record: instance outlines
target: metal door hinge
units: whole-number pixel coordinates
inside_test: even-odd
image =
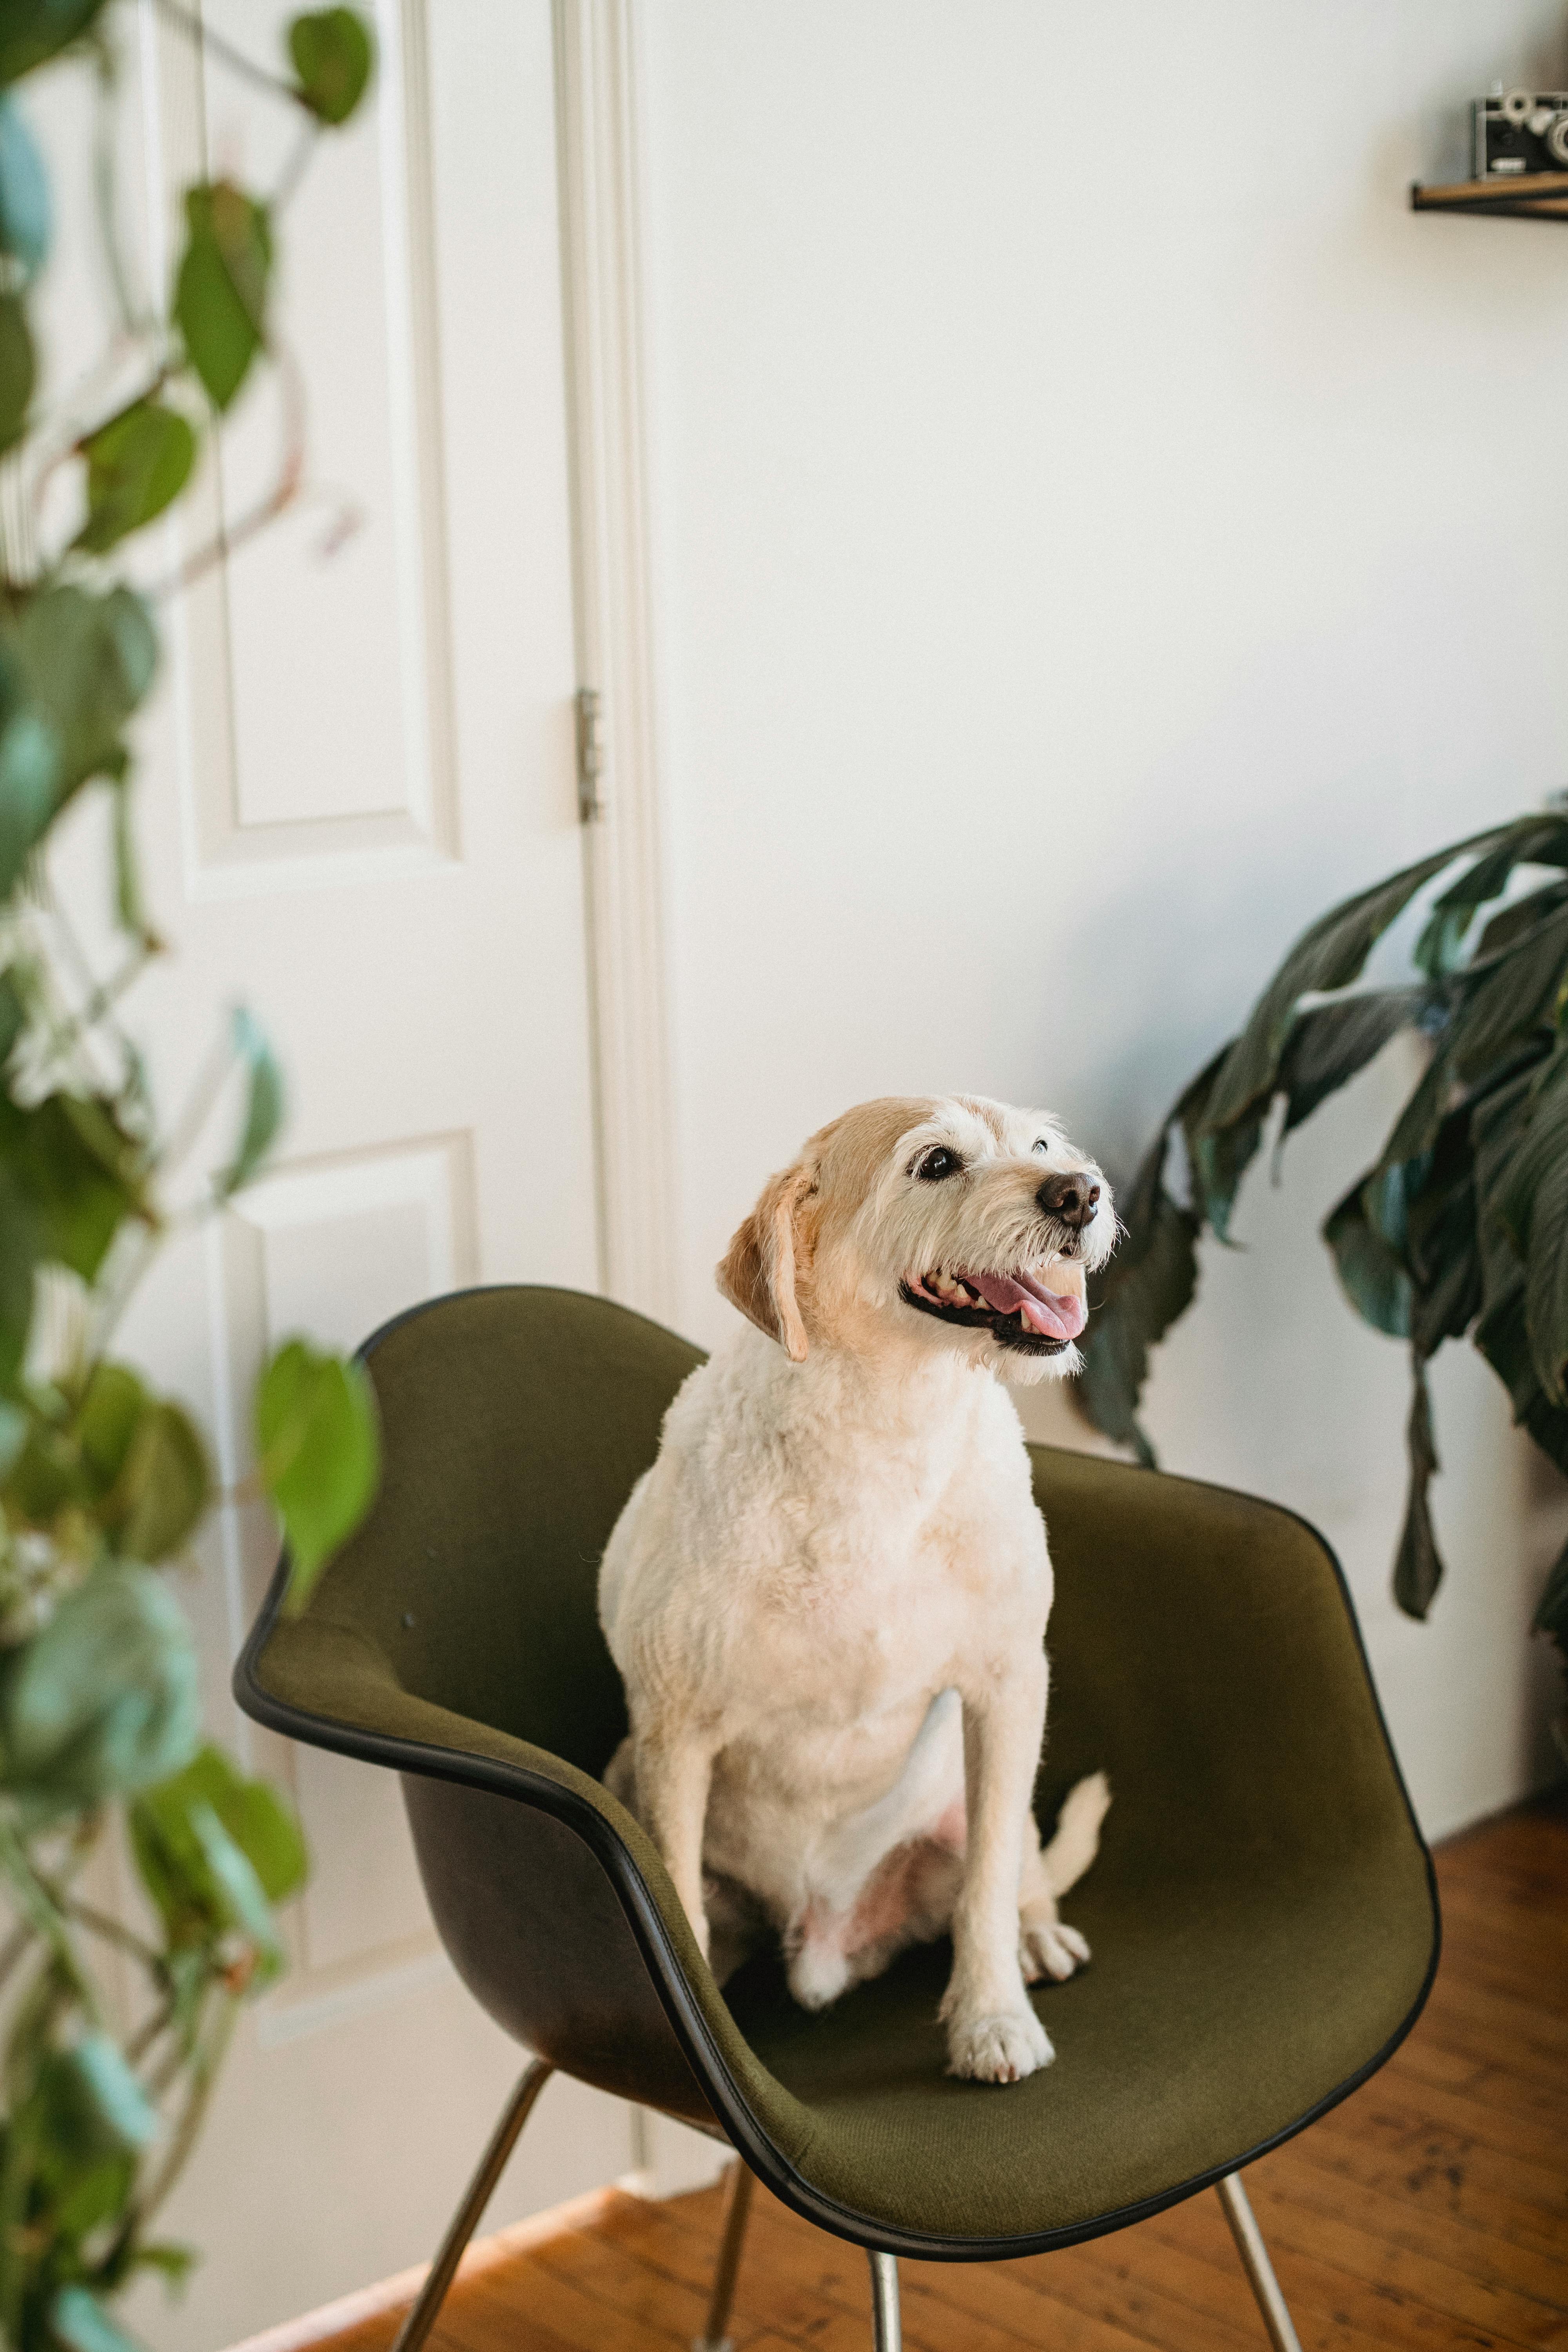
[[[606,810],[597,790],[604,768],[604,748],[601,694],[598,690],[584,688],[576,695],[577,783],[580,822],[585,824],[603,817]]]

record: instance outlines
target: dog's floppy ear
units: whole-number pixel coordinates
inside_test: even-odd
[[[807,1355],[807,1338],[796,1301],[797,1214],[816,1183],[810,1170],[799,1162],[770,1181],[753,1211],[738,1230],[716,1271],[720,1291],[766,1335],[778,1340],[793,1361],[801,1362]]]

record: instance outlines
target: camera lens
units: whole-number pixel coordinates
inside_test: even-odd
[[[1561,168],[1568,169],[1568,111],[1557,113],[1545,132],[1545,144],[1555,163]]]

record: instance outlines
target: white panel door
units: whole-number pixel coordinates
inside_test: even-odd
[[[283,224],[283,324],[305,383],[313,496],[201,580],[171,614],[171,659],[146,739],[141,800],[153,906],[178,950],[135,999],[165,1105],[179,1101],[236,999],[254,1008],[288,1072],[291,1116],[278,1162],[216,1230],[179,1245],[138,1307],[126,1341],[205,1414],[227,1482],[248,1467],[247,1400],[265,1353],[292,1329],[350,1344],[404,1306],[458,1284],[524,1278],[598,1286],[582,847],[575,808],[571,548],[551,20],[547,0],[380,0],[377,102],[345,137],[324,139]],[[314,1879],[292,1916],[289,1976],[244,2023],[197,2159],[167,2222],[206,2254],[181,2308],[151,2290],[134,2315],[163,2352],[205,2351],[426,2257],[521,2059],[458,1986],[431,1931],[392,1778],[264,1736],[238,1719],[226,1692],[231,1659],[263,1596],[275,1547],[263,1513],[231,1511],[211,1536],[189,1601],[199,1621],[214,1729],[291,1788],[314,1853]],[[296,130],[148,8],[142,29],[141,121],[155,278],[169,190],[208,168],[273,184]],[[500,2221],[626,2171],[634,2159],[627,2109],[571,2084],[552,2085],[493,2212]],[[268,483],[288,421],[272,385],[250,393],[166,563],[242,519]],[[276,57],[284,11],[268,0],[208,0],[208,21],[252,56]]]

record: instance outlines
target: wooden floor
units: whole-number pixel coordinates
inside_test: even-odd
[[[1492,2346],[1568,2352],[1568,1805],[1559,1801],[1522,1810],[1455,1840],[1438,1853],[1446,1952],[1423,2020],[1385,2070],[1309,2131],[1247,2170],[1247,2188],[1307,2352]],[[901,2263],[905,2340],[913,2352],[1258,2352],[1267,2342],[1215,2196],[1207,2192],[1139,2227],[1068,2252],[996,2265]],[[610,2193],[577,2225],[508,2255],[503,2242],[452,2291],[431,2345],[441,2352],[683,2352],[702,2326],[720,2211],[716,2189],[659,2205]],[[870,2352],[868,2293],[862,2252],[810,2228],[758,2190],[730,2330],[739,2352]],[[398,2322],[395,2311],[328,2339],[331,2352],[384,2352]]]

